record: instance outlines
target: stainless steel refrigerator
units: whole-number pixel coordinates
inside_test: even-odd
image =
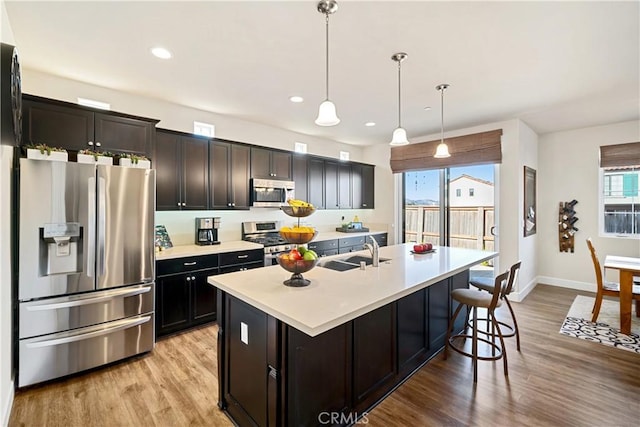
[[[77,163],[19,159],[18,309],[18,386],[23,387],[88,369],[152,350],[154,343],[154,243],[155,171],[142,169]]]

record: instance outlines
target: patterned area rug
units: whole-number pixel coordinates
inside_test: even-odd
[[[579,338],[630,351],[640,353],[640,318],[635,317],[635,307],[632,307],[632,318],[631,335],[620,334],[619,311],[619,304],[617,300],[604,300],[596,323],[590,322],[595,297],[577,296],[574,301],[561,328],[559,333],[569,336]]]

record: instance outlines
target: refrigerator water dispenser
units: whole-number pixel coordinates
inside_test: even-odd
[[[40,236],[40,245],[39,258],[40,276],[45,276],[59,274],[63,274],[78,273],[82,272],[82,265],[83,229],[79,223],[49,223],[39,228]]]

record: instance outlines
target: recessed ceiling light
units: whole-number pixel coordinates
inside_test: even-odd
[[[430,111],[431,109],[431,107],[429,106],[425,106],[424,109],[426,111]]]
[[[295,103],[300,103],[304,101],[304,99],[300,96],[292,96],[288,99],[292,102]]]
[[[366,121],[365,126],[370,127],[372,127],[376,125],[376,123],[374,122],[367,122]]]
[[[155,47],[151,49],[152,54],[157,57],[163,59],[168,59],[172,57],[172,56],[171,52],[164,48],[160,47]]]

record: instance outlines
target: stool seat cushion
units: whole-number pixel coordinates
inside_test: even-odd
[[[491,293],[495,286],[495,279],[488,277],[472,277],[469,282],[473,286],[482,290],[487,291]]]
[[[457,302],[471,306],[487,308],[490,306],[493,296],[492,294],[478,291],[474,289],[456,289],[451,292],[452,298]],[[499,299],[497,305],[498,308],[501,304],[501,301]]]

